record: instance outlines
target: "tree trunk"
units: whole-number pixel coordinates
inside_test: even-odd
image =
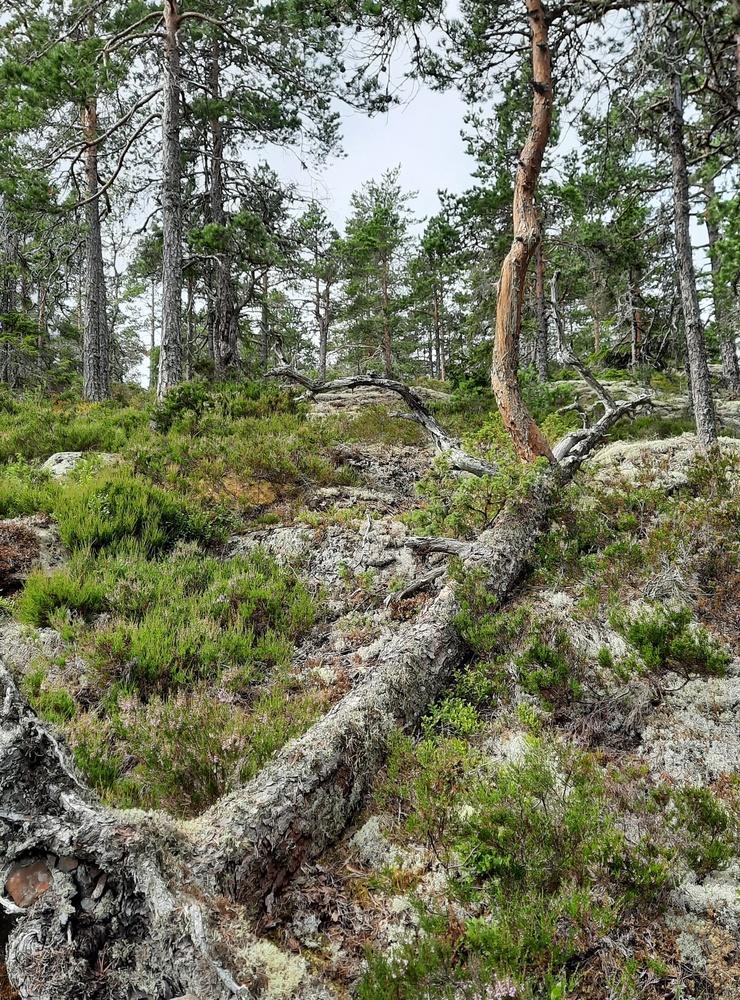
[[[318,274],[315,279],[315,315],[317,320],[319,335],[319,377],[322,382],[326,379],[327,364],[328,332],[331,314],[331,282],[326,278],[323,291],[320,286],[320,279]]]
[[[712,177],[705,184],[706,205],[705,220],[707,231],[712,277],[712,288],[714,311],[714,320],[720,348],[723,376],[733,398],[740,398],[740,373],[734,332],[726,314],[720,271],[721,267],[717,247],[720,237],[719,228],[713,214],[712,208],[717,191]]]
[[[691,243],[689,185],[684,135],[684,120],[682,87],[679,73],[674,70],[671,74],[670,121],[670,141],[672,165],[675,240],[679,283],[684,323],[694,416],[699,442],[706,451],[717,444],[717,425],[699,303]]]
[[[502,267],[497,302],[494,350],[491,376],[493,389],[504,424],[511,436],[518,455],[523,461],[532,462],[542,455],[553,460],[549,444],[529,413],[521,395],[517,374],[523,303],[528,265],[541,237],[541,228],[535,201],[535,195],[545,150],[549,139],[552,117],[552,77],[547,16],[542,0],[524,0],[531,31],[534,99],[529,136],[519,159],[515,183],[513,208],[514,240]]]
[[[537,246],[536,255],[536,302],[537,324],[536,363],[538,377],[541,382],[546,382],[548,377],[549,349],[549,336],[545,284],[545,275],[544,258],[541,241]]]
[[[392,363],[392,346],[389,309],[389,266],[388,261],[384,259],[381,263],[382,299],[382,309],[383,331],[382,347],[384,362],[384,373],[386,378],[392,377],[393,364]]]
[[[221,377],[227,376],[238,363],[238,318],[236,310],[236,294],[233,281],[231,256],[225,245],[218,254],[215,266],[213,297],[213,334],[214,356],[217,374]],[[212,221],[222,227],[226,225],[223,184],[223,157],[224,147],[223,130],[218,111],[218,103],[220,99],[220,41],[216,30],[212,41],[210,79],[212,99],[217,109],[210,122],[212,148],[210,178],[210,208]]]
[[[631,336],[631,365],[633,369],[638,367],[642,360],[643,340],[643,315],[641,305],[641,293],[639,275],[631,268],[628,275],[628,292],[630,312]]]
[[[169,390],[183,380],[183,356],[181,302],[183,277],[180,121],[180,56],[178,34],[181,18],[179,0],[164,0],[164,55],[162,133],[162,185],[161,190],[163,246],[162,293],[162,319],[157,396],[162,399]]]
[[[155,281],[153,277],[151,283],[150,306],[150,344],[149,367],[149,389],[156,389],[157,385],[158,367],[155,363],[155,349],[156,345],[155,334]]]
[[[269,292],[269,269],[266,267],[262,274],[261,283],[261,302],[260,325],[260,361],[263,369],[267,367],[270,349],[270,337],[269,304],[268,298]]]
[[[98,159],[97,101],[92,97],[87,100],[82,113],[83,131],[86,145],[84,154],[86,178],[86,260],[83,343],[83,394],[86,401],[100,401],[110,397],[110,340],[106,304],[106,292],[100,214]]]

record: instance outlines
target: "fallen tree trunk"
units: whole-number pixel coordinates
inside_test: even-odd
[[[431,439],[436,449],[447,458],[453,469],[478,476],[497,474],[496,466],[470,455],[462,449],[459,442],[445,431],[435,419],[419,394],[405,383],[396,380],[366,375],[348,377],[320,383],[314,381],[286,364],[267,372],[267,377],[283,378],[303,386],[312,396],[353,390],[359,388],[373,388],[395,393],[406,403],[410,410],[411,414],[395,414],[399,418],[410,417],[422,426]]]

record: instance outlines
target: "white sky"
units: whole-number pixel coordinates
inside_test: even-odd
[[[426,87],[409,85],[407,99],[384,114],[371,118],[359,112],[347,111],[342,115],[343,147],[345,156],[331,159],[324,167],[302,168],[297,156],[288,152],[272,151],[265,157],[284,179],[294,181],[303,195],[315,197],[324,204],[335,225],[341,229],[348,214],[351,196],[365,181],[378,178],[385,170],[401,165],[400,182],[403,189],[419,192],[413,208],[418,218],[428,217],[439,209],[437,191],[443,188],[459,193],[470,185],[470,174],[476,163],[465,152],[460,133],[466,108],[458,94],[452,91],[443,93],[433,92]]]

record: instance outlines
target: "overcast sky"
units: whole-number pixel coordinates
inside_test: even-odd
[[[303,195],[315,197],[323,203],[335,224],[341,228],[348,214],[351,195],[367,180],[379,178],[383,171],[401,165],[400,183],[403,189],[419,192],[414,207],[417,218],[427,217],[439,209],[437,191],[444,188],[457,193],[469,186],[474,161],[466,155],[460,134],[465,106],[456,92],[437,93],[423,86],[409,84],[403,102],[385,114],[370,118],[358,112],[346,111],[343,115],[344,157],[331,159],[324,167],[302,168],[297,155],[281,151],[270,151],[266,158],[284,179],[295,181]]]

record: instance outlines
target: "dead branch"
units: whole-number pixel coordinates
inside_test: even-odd
[[[422,426],[432,440],[436,449],[448,459],[452,468],[458,471],[478,476],[494,475],[499,471],[496,466],[470,455],[462,449],[458,441],[444,430],[431,413],[419,394],[405,383],[391,379],[367,375],[352,376],[325,382],[313,381],[286,363],[266,373],[267,377],[287,379],[304,387],[311,396],[354,390],[360,388],[372,388],[395,393],[401,397],[411,411],[409,416]]]

